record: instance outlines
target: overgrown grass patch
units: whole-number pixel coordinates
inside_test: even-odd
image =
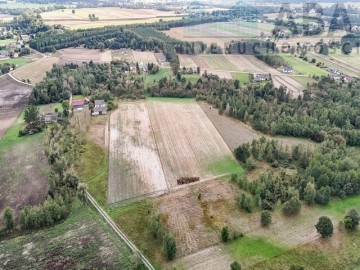
[[[253,264],[257,262],[263,261],[280,255],[287,251],[287,249],[273,244],[268,241],[264,238],[258,237],[251,237],[246,236],[230,242],[225,245],[226,250],[228,251],[233,259],[245,265]]]
[[[108,170],[109,166],[108,157],[106,151],[101,147],[89,139],[84,146],[84,153],[82,153],[81,159],[77,168],[78,175],[82,181],[88,185],[89,191],[94,197],[101,205],[105,205],[107,202],[108,175]]]
[[[244,172],[244,170],[240,164],[235,160],[231,157],[226,157],[222,159],[214,162],[212,163],[208,166],[208,170],[212,172],[220,175],[223,174],[238,174],[239,176],[243,174]]]

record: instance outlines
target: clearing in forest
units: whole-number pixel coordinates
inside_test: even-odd
[[[151,127],[151,123],[145,102],[123,102],[119,104],[119,109],[112,113],[110,120],[109,162],[108,202],[113,203],[156,192],[166,190],[167,186],[161,165]]]
[[[59,63],[59,65],[63,65],[73,63],[78,65],[83,63],[84,62],[88,62],[92,61],[98,63],[110,63],[112,60],[112,54],[110,50],[106,50],[102,51],[98,50],[83,48],[67,48],[62,50],[61,51],[61,55]]]

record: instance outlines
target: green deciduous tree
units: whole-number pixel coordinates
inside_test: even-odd
[[[306,188],[304,190],[304,199],[307,204],[310,205],[314,204],[316,196],[316,192],[314,184],[310,183],[307,183]]]
[[[320,217],[315,227],[316,228],[318,233],[324,238],[332,237],[334,229],[332,222],[330,218],[325,216],[321,216],[323,217]]]
[[[356,229],[356,228],[359,224],[360,219],[359,216],[358,212],[354,209],[351,209],[346,215],[344,220],[344,224],[347,229],[351,229],[352,230]]]

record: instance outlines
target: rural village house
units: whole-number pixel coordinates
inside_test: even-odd
[[[107,108],[106,104],[104,100],[95,100],[94,105],[94,107],[92,111],[92,115],[95,116],[99,115],[103,115],[107,113]]]
[[[284,66],[282,70],[283,72],[284,73],[289,74],[293,73],[293,69],[292,66]]]
[[[269,81],[270,79],[270,74],[268,73],[261,74],[257,73],[254,73],[253,76],[253,80],[254,82]]]

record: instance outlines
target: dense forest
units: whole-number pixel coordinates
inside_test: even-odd
[[[248,171],[256,169],[259,164],[264,162],[270,164],[270,169],[259,176],[257,180],[249,182],[244,179],[236,179],[241,187],[250,192],[254,195],[258,206],[266,210],[272,210],[278,201],[282,203],[287,203],[287,207],[298,206],[298,199],[303,200],[310,205],[316,203],[322,205],[326,205],[330,200],[331,196],[343,198],[360,193],[360,172],[359,161],[349,148],[346,147],[345,142],[339,135],[335,135],[326,140],[321,144],[316,147],[310,149],[299,145],[290,149],[281,145],[278,141],[272,140],[267,140],[263,137],[259,140],[255,140],[251,143],[244,144],[235,150],[235,155],[241,162],[245,163]]]
[[[34,87],[33,91],[30,97],[30,104],[46,104],[54,102],[61,102],[70,98],[70,94],[93,95],[98,99],[111,100],[115,97],[126,98],[144,97],[144,87],[140,79],[129,79],[125,72],[130,70],[128,63],[120,61],[114,61],[109,64],[94,64],[91,62],[82,66],[73,65],[73,64],[62,67],[54,66],[44,79]]]

